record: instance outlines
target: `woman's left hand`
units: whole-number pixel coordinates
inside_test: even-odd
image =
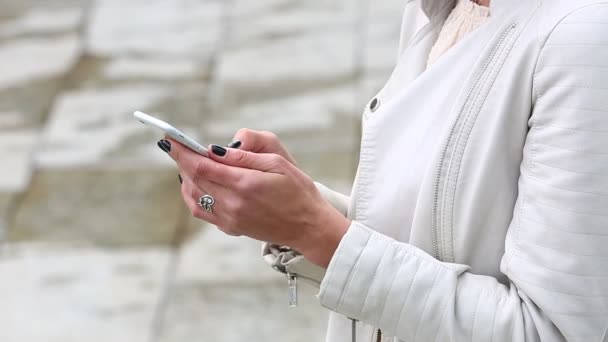
[[[195,217],[210,222],[229,235],[243,235],[259,240],[292,247],[301,253],[312,262],[324,267],[328,265],[340,241],[350,225],[350,221],[329,204],[321,195],[311,179],[284,158],[275,154],[258,154],[235,149],[228,149],[213,145],[209,148],[210,158],[203,157],[193,152],[174,140],[168,139],[171,146],[169,154],[177,163],[182,179],[182,195],[185,202]],[[199,206],[198,201],[205,194],[211,195],[215,200],[212,212],[208,212]]]

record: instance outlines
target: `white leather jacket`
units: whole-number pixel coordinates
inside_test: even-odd
[[[281,270],[320,283],[319,301],[331,311],[327,342],[352,341],[350,318],[357,320],[357,341],[377,341],[380,329],[382,341],[608,341],[608,0],[491,0],[492,20],[453,48],[436,64],[425,71],[428,53],[455,2],[448,0],[410,0],[406,5],[399,59],[392,76],[374,102],[374,111],[367,109],[364,114],[360,166],[350,199],[319,186],[324,196],[353,221],[324,274],[297,256],[279,261],[266,245],[266,258]],[[408,159],[400,156],[404,132],[413,114],[422,115],[439,110],[445,113],[445,128],[434,151],[432,165],[418,192],[412,224],[404,225],[399,210],[403,188],[399,176],[408,170]],[[460,82],[457,93],[443,93],[445,83]],[[454,70],[467,69],[464,78],[454,80]]]

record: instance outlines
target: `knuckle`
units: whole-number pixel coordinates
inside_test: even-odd
[[[278,142],[279,140],[278,136],[274,133],[269,131],[263,131],[261,133],[267,141],[272,142]]]
[[[252,196],[255,192],[259,190],[259,182],[253,178],[249,177],[245,178],[243,178],[239,183],[239,193],[243,196],[248,198]]]
[[[237,219],[239,219],[243,217],[247,209],[246,207],[246,203],[244,200],[239,198],[234,200],[232,205],[232,209],[233,217]]]
[[[241,153],[235,153],[234,156],[234,161],[240,164],[247,162],[247,161],[249,157],[248,153],[247,153],[243,151],[238,151]]]
[[[254,131],[248,128],[242,128],[237,131],[236,136],[237,137],[244,140],[250,138],[254,133]]]
[[[271,156],[271,162],[273,166],[280,167],[285,167],[287,163],[286,159],[279,155],[276,154]]]
[[[208,171],[208,166],[206,162],[202,158],[198,160],[197,160],[195,164],[194,171],[195,171],[192,179],[193,183],[198,184],[201,179],[202,175],[205,175]]]

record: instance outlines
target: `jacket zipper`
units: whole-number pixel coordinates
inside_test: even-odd
[[[382,333],[381,329],[377,329],[376,331],[375,342],[381,342],[382,340]]]
[[[297,276],[294,274],[290,273],[286,273],[286,275],[288,282],[288,303],[289,307],[297,307],[298,305],[297,281]]]
[[[473,84],[468,92],[461,110],[451,128],[448,136],[444,144],[441,152],[439,165],[436,170],[433,194],[433,200],[431,224],[432,243],[433,255],[437,260],[442,260],[446,256],[440,255],[438,237],[438,207],[441,177],[442,170],[443,170],[451,138],[455,133],[457,125],[464,114],[469,112],[474,108],[472,101],[475,101],[481,90],[481,86],[487,77],[487,70],[497,55],[506,39],[513,33],[517,25],[514,23],[508,26],[503,32],[491,53],[488,57]],[[468,108],[468,111],[464,111]]]

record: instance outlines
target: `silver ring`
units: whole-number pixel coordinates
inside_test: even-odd
[[[210,195],[207,194],[199,198],[198,204],[200,207],[210,213],[214,212],[213,211],[213,206],[215,203],[215,198]]]

